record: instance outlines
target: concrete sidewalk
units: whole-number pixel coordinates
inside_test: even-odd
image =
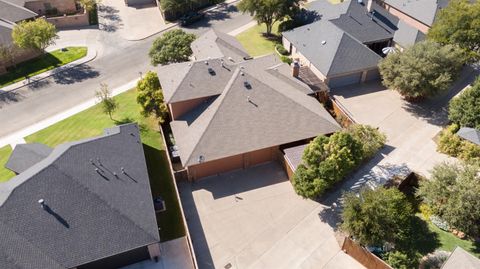
[[[30,84],[35,83],[46,78],[74,67],[91,61],[95,59],[97,55],[96,49],[92,48],[88,48],[87,55],[84,57],[74,61],[65,65],[42,73],[15,83],[4,87],[0,88],[0,94],[7,92],[12,91]]]
[[[39,131],[67,118],[87,109],[98,103],[95,97],[89,100],[70,109],[56,115],[52,117],[48,118],[26,128],[9,135],[0,139],[0,147],[11,144],[13,148],[20,140],[21,142],[24,137]],[[135,87],[136,84],[139,79],[136,79],[122,86],[112,90],[112,96],[114,96],[124,92]]]

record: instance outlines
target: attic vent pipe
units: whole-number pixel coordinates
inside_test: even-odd
[[[325,45],[326,43],[326,41],[324,40],[320,42],[322,43],[320,44]]]
[[[39,199],[38,202],[43,209],[45,205],[45,203],[44,199]]]

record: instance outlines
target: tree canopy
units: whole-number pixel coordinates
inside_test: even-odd
[[[412,99],[433,96],[447,90],[456,78],[465,60],[464,54],[462,50],[452,45],[447,45],[443,46],[437,43],[428,41],[420,42],[400,53],[390,54],[380,62],[379,67],[382,77],[384,85],[398,91],[402,95],[408,99]]]
[[[145,75],[137,84],[137,103],[139,103],[142,108],[141,114],[146,117],[153,115],[157,119],[159,123],[163,123],[166,119],[168,115],[168,110],[166,105],[164,101],[163,93],[161,87],[157,74],[152,71],[148,71]]]
[[[110,119],[114,120],[113,119],[112,115],[117,108],[118,108],[118,103],[112,96],[107,84],[103,83],[100,84],[100,89],[95,93],[96,95],[97,100],[100,102],[103,112],[109,115]]]
[[[465,90],[458,96],[454,98],[450,101],[449,108],[449,120],[463,127],[467,127],[476,128],[480,129],[480,79],[477,79],[471,88]]]
[[[175,29],[165,33],[164,35],[158,38],[154,41],[149,53],[151,60],[152,65],[165,64],[177,62],[189,61],[189,57],[193,54],[190,45],[197,37],[193,34],[187,33],[180,29]]]
[[[54,25],[48,22],[44,18],[40,18],[32,21],[23,21],[19,23],[13,28],[12,35],[13,42],[19,47],[25,49],[32,49],[42,51],[44,51],[46,47],[55,44],[55,41],[58,37],[56,29]]]
[[[478,236],[480,233],[480,169],[478,165],[472,164],[463,164],[463,165],[443,163],[435,166],[432,172],[431,179],[422,181],[417,193],[430,208],[433,214],[439,217],[445,221],[452,227],[462,231],[472,236]]]
[[[347,132],[351,134],[355,140],[362,142],[362,148],[365,158],[370,158],[374,156],[379,149],[383,147],[386,142],[386,135],[382,133],[377,129],[369,125],[353,124],[347,128]]]
[[[442,44],[448,44],[457,45],[465,50],[472,59],[479,59],[480,55],[480,2],[478,1],[473,2],[468,0],[454,0],[449,2],[449,5],[441,10],[434,23],[428,33],[428,38]]]
[[[293,15],[300,11],[300,5],[306,0],[242,0],[238,6],[239,10],[245,13],[246,12],[250,13],[259,24],[265,23],[267,30],[267,35],[271,35],[273,24],[282,20],[288,17],[293,17]]]
[[[395,188],[388,189],[381,187],[374,190],[368,188],[362,189],[358,195],[352,192],[344,194],[344,208],[342,214],[342,221],[343,219],[342,229],[354,237],[360,244],[368,246],[382,246],[386,243],[395,243],[404,239],[408,234],[413,211],[411,206],[405,195]]]
[[[96,7],[100,2],[101,4],[101,0],[78,0],[78,2],[85,10],[90,11],[96,8]]]

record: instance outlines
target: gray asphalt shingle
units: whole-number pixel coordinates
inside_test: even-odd
[[[12,268],[71,268],[154,243],[159,241],[158,229],[153,204],[145,158],[137,124],[129,124],[105,130],[105,136],[58,145],[49,156],[1,186],[0,193],[0,243],[0,256],[8,257],[6,264]],[[45,199],[45,208],[39,206],[38,199]]]

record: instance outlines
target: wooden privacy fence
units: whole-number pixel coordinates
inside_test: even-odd
[[[348,237],[345,237],[342,247],[342,250],[347,254],[356,260],[368,269],[394,269],[378,257],[373,254],[365,248],[359,245],[352,240]]]

